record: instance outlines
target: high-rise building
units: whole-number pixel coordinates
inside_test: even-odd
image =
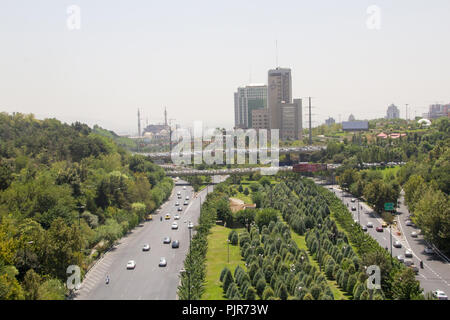
[[[252,111],[252,123],[251,127],[256,130],[263,129],[269,129],[269,117],[268,110],[269,109],[266,108],[262,109],[256,109]]]
[[[440,117],[446,116],[449,117],[450,105],[450,104],[445,105],[439,104],[434,104],[429,106],[429,111],[426,118],[430,119],[436,119]]]
[[[267,108],[267,86],[263,84],[251,84],[244,87],[239,87],[237,91],[234,95],[235,109],[235,128],[250,128],[252,125],[252,110],[265,109]]]
[[[268,105],[269,113],[270,129],[281,129],[281,103],[283,102],[288,104],[292,102],[292,86],[291,69],[285,68],[277,68],[268,71],[268,99],[267,103]]]
[[[387,119],[396,119],[400,118],[400,111],[398,107],[393,104],[392,104],[388,107],[387,112]]]
[[[325,124],[329,126],[333,125],[334,123],[335,125],[335,119],[331,117],[329,117],[329,118],[325,120]]]
[[[302,138],[302,99],[294,99],[294,103],[288,103],[282,102],[280,105],[280,124],[281,122],[280,131],[280,136],[281,140],[297,140]]]

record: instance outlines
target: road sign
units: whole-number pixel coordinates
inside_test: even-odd
[[[393,211],[394,209],[394,203],[385,203],[384,206],[385,211]]]

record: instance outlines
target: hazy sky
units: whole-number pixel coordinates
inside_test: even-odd
[[[276,66],[275,41],[278,40],[279,66],[292,68],[293,97],[313,96],[315,124],[321,123],[329,116],[344,120],[352,113],[358,118],[384,117],[388,105],[393,102],[401,108],[401,117],[405,116],[405,104],[409,103],[411,116],[425,112],[428,105],[437,102],[450,103],[450,0],[372,0],[267,1],[263,0],[220,1],[82,0],[0,0],[0,111],[33,113],[39,118],[54,117],[67,122],[79,120],[91,125],[97,124],[120,133],[137,133],[137,107],[143,109],[143,122],[162,122],[164,105],[168,108],[169,118],[182,125],[192,125],[194,120],[201,120],[209,126],[233,127],[234,121],[233,92],[240,86],[252,82],[267,83],[267,70]],[[69,30],[67,7],[75,5],[81,9],[81,30]],[[367,7],[374,4],[381,9],[380,30],[369,29]]]

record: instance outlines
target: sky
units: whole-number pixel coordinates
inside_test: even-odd
[[[401,117],[405,118],[405,105],[409,103],[409,117],[422,115],[431,103],[450,103],[450,0],[371,0],[322,0],[310,1],[292,0],[163,1],[143,0],[0,0],[0,111],[32,113],[39,119],[50,117],[69,123],[79,121],[92,125],[96,124],[122,134],[137,134],[137,107],[142,110],[142,123],[162,123],[165,106],[172,123],[191,127],[195,121],[202,121],[206,126],[231,128],[234,123],[234,93],[238,87],[250,83],[267,83],[267,71],[278,66],[292,68],[293,98],[313,97],[313,125],[321,124],[329,116],[345,121],[352,112],[358,120],[384,117],[388,106],[393,103],[400,107]],[[70,9],[73,5],[80,9],[79,13]]]

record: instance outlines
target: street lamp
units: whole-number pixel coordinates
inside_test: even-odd
[[[24,261],[25,267],[24,265],[25,269],[27,265],[27,257],[26,252],[25,245],[23,247]],[[23,243],[29,245],[34,243],[34,241],[29,241],[25,243]]]
[[[358,199],[358,220],[359,226],[361,224],[360,221],[360,211],[359,198]]]
[[[393,256],[392,241],[392,231],[391,224],[389,224],[390,238],[390,247],[391,251],[390,249],[391,253],[391,262],[392,264]]]

